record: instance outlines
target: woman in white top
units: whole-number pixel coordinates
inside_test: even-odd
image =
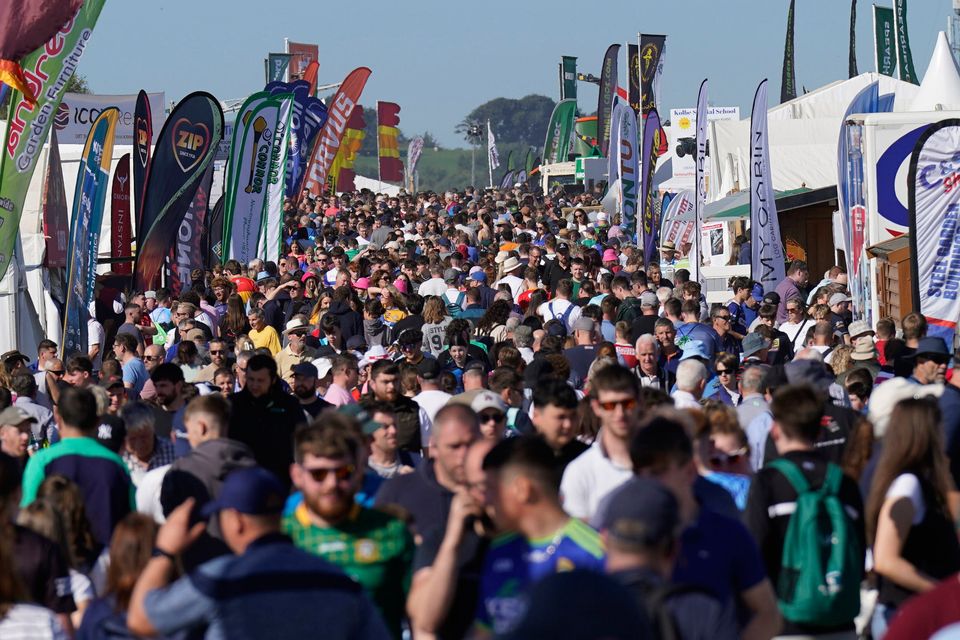
[[[911,596],[932,589],[937,582],[960,569],[960,550],[952,516],[947,505],[947,492],[953,489],[940,428],[941,414],[935,398],[905,399],[894,406],[883,442],[883,448],[872,480],[866,519],[868,537],[873,545],[874,569],[878,576],[879,595],[872,623],[874,640],[881,640],[889,621],[899,606]]]

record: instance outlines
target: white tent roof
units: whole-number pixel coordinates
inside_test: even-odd
[[[906,111],[919,91],[918,86],[874,73],[866,73],[850,79],[832,83],[768,110],[771,166],[774,188],[780,192],[804,187],[814,189],[836,184],[838,137],[842,120],[853,98],[872,82],[879,82],[879,95],[895,94],[895,111]],[[751,153],[749,142],[750,117],[738,121],[712,121],[709,127],[711,176],[708,199],[712,201],[739,190],[749,188],[748,170]]]
[[[921,86],[910,107],[910,111],[935,111],[960,109],[960,70],[952,53],[945,33],[940,31],[938,37],[936,45]]]

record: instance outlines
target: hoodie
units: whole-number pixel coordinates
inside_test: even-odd
[[[363,331],[366,343],[368,348],[379,345],[386,347],[390,346],[390,342],[389,329],[381,318],[367,319],[363,319]]]
[[[171,506],[176,506],[189,497],[195,497],[199,507],[217,497],[227,475],[237,469],[252,467],[256,465],[253,454],[247,445],[241,442],[227,438],[220,438],[200,443],[185,456],[174,461],[164,479],[160,502],[166,504],[169,499]]]
[[[365,330],[362,315],[352,309],[348,303],[341,301],[332,301],[326,313],[327,314],[337,319],[342,333],[343,344],[345,344],[351,337],[364,334]]]

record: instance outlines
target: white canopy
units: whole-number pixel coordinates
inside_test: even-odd
[[[960,109],[960,70],[952,53],[945,33],[941,31],[938,36],[936,45],[921,86],[910,107],[910,111],[943,111]]]

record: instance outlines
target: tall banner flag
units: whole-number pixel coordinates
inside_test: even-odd
[[[69,227],[69,220],[62,167],[56,131],[54,128],[51,132],[50,149],[41,200],[42,218],[42,227],[45,243],[44,266],[50,269],[63,268],[67,266],[67,250]]]
[[[495,139],[489,119],[487,122],[487,149],[488,153],[489,185],[492,189],[493,183],[492,172],[500,166],[499,154],[497,149]]]
[[[113,177],[111,197],[111,258],[131,257],[131,225],[130,154],[124,154],[119,161]],[[111,269],[114,273],[128,275],[132,272],[132,261],[114,263]]]
[[[291,54],[281,53],[268,53],[268,72],[266,82],[284,81],[286,77],[291,58]]]
[[[303,178],[306,157],[313,142],[327,118],[327,109],[323,102],[311,94],[309,82],[299,80],[290,83],[280,82],[270,82],[264,90],[273,95],[293,93],[294,99],[291,119],[289,151],[287,155],[286,180],[286,196],[295,197]]]
[[[695,215],[692,247],[688,259],[691,280],[705,285],[705,278],[701,267],[703,259],[701,229],[703,228],[707,194],[706,172],[708,113],[708,93],[709,85],[708,80],[704,79],[699,89],[696,116],[696,135],[695,140],[696,150],[694,208]]]
[[[153,140],[153,129],[151,105],[146,92],[142,89],[138,94],[134,117],[134,139],[132,159],[133,197],[136,220],[135,226],[137,237],[142,239],[153,220],[145,224],[142,217],[144,196],[146,189],[146,178],[149,172],[151,157],[151,144]]]
[[[371,73],[370,68],[360,67],[349,73],[328,105],[328,118],[317,138],[308,159],[301,191],[308,191],[316,197],[323,192],[331,166],[336,156],[348,121]]]
[[[61,347],[61,358],[76,353],[86,353],[88,349],[87,334],[88,305],[93,300],[96,276],[96,268],[99,249],[99,237],[107,192],[110,184],[110,173],[116,124],[119,116],[119,109],[109,108],[101,113],[92,125],[81,156],[77,177],[68,247],[68,263],[66,275],[67,297],[64,313],[63,343]]]
[[[642,98],[639,44],[627,44],[627,53],[628,97],[630,105],[634,110],[635,114],[642,114]]]
[[[960,313],[960,249],[960,191],[955,184],[956,173],[951,169],[944,169],[956,166],[957,150],[960,146],[960,119],[947,119],[932,125],[921,135],[915,146],[910,160],[908,184],[908,200],[913,287],[913,308],[926,317],[929,335],[942,337],[951,349]]]
[[[204,268],[211,268],[215,265],[222,263],[223,217],[225,195],[221,195],[214,206],[210,211],[209,218],[209,222],[204,231],[204,253],[205,261]]]
[[[318,62],[319,58],[319,49],[318,45],[286,41],[286,52],[291,56],[289,66],[289,81],[303,79],[308,67],[311,62]]]
[[[753,106],[751,120],[750,200],[751,216],[751,278],[761,284],[765,292],[772,291],[785,276],[785,255],[781,237],[769,158],[769,144],[767,120],[767,80],[763,80],[758,87]]]
[[[319,69],[319,63],[314,60],[309,63],[304,71],[302,79],[308,83],[309,87],[309,95],[315,96],[317,84],[317,77]]]
[[[848,67],[849,79],[858,75],[856,53],[856,18],[857,0],[851,0],[850,35],[849,42]]]
[[[838,209],[843,227],[844,250],[849,276],[849,287],[854,301],[853,310],[855,319],[870,321],[872,291],[870,287],[870,274],[867,267],[866,240],[869,235],[864,183],[865,166],[861,146],[854,141],[862,135],[861,126],[842,124],[838,144],[838,172],[837,191]],[[879,82],[873,82],[857,94],[849,105],[841,122],[845,124],[851,115],[890,111],[892,103],[879,99]]]
[[[637,220],[637,212],[640,184],[640,151],[638,147],[638,121],[636,115],[626,102],[618,102],[615,110],[617,119],[615,139],[617,143],[616,156],[618,160],[615,171],[619,185],[618,203],[621,216],[621,225],[631,232],[636,230],[639,226]]]
[[[535,155],[532,148],[528,150],[525,159],[524,166],[524,170],[525,174],[529,176],[532,172],[536,165],[535,160]]]
[[[908,37],[907,16],[907,0],[895,0],[893,9],[895,26],[894,37],[901,80],[915,84],[919,84],[919,80],[915,71]]]
[[[59,2],[47,2],[43,0],[17,0],[0,3],[0,86],[9,86],[24,94],[31,103],[36,102],[38,98],[25,75],[26,62],[22,68],[18,61],[51,39],[62,25],[76,15],[82,4],[82,0],[63,0]]]
[[[134,273],[134,289],[142,290],[160,272],[164,261],[175,241],[181,222],[197,190],[207,167],[212,161],[223,134],[224,120],[219,101],[207,92],[194,92],[182,99],[173,110],[161,129],[147,180],[148,186],[144,200],[143,220],[154,220],[151,227],[143,229],[139,237],[137,258]]]
[[[571,99],[575,101],[577,97],[577,58],[573,56],[562,56],[560,68],[560,100]]]
[[[268,183],[273,176],[274,137],[287,135],[292,94],[259,92],[250,96],[240,109],[234,129],[230,156],[228,160],[225,191],[226,199],[224,219],[224,259],[235,259],[244,264],[260,256],[261,240],[268,210]]]
[[[68,81],[72,77],[89,42],[95,24],[105,0],[86,0],[80,9],[43,45],[20,59],[27,87],[36,99],[32,101],[20,91],[11,91],[9,114],[0,165],[0,280],[5,275],[13,254],[26,195],[41,151],[46,140]],[[22,25],[14,19],[8,26],[16,31]]]
[[[568,99],[559,101],[553,110],[547,130],[544,146],[544,161],[549,164],[566,161],[572,133],[574,129],[577,105],[575,100]]]
[[[205,259],[202,242],[204,230],[207,226],[209,195],[213,180],[213,164],[212,161],[207,167],[194,195],[179,226],[172,252],[169,288],[177,295],[191,284],[191,270],[205,268]]]
[[[365,131],[366,123],[362,105],[358,104],[351,115],[346,127],[337,155],[331,168],[328,180],[328,188],[330,193],[336,193],[356,190],[354,180],[356,176],[354,169],[356,159],[361,149],[366,135]]]
[[[645,269],[651,261],[656,260],[657,252],[657,234],[658,226],[655,217],[653,180],[656,168],[657,150],[660,145],[659,137],[661,133],[660,119],[656,109],[652,109],[648,114],[643,127],[642,161],[640,199],[640,223],[638,227],[638,245],[643,247]],[[632,114],[632,109],[625,110]],[[626,188],[623,193],[626,197]]]
[[[404,176],[404,168],[400,156],[398,143],[399,131],[399,118],[400,106],[395,103],[378,101],[377,105],[378,157],[378,174],[380,180],[390,182],[403,182]]]
[[[424,138],[421,136],[417,136],[409,142],[407,152],[408,172],[411,176],[415,173],[417,165],[423,149],[424,143]]]
[[[876,71],[882,75],[893,76],[897,67],[896,44],[894,12],[892,8],[882,7],[873,4],[874,48]]]
[[[614,153],[607,154],[607,175],[608,179],[607,190],[607,198],[615,198],[616,209],[621,215],[621,223],[625,225],[623,218],[622,201],[620,155],[619,142]],[[620,140],[619,126],[621,125],[620,110],[624,108],[624,104],[619,99],[615,97],[611,112],[611,134],[616,142]],[[631,233],[636,230],[631,226],[627,228]],[[633,149],[638,153],[636,144]]]
[[[641,34],[639,49],[639,68],[641,88],[641,111],[644,116],[657,106],[660,79],[662,75],[666,36],[660,35]]]
[[[618,80],[618,59],[620,48],[620,44],[612,44],[607,49],[603,59],[600,76],[597,116],[598,137],[601,154],[607,157],[611,136],[611,117]],[[560,149],[566,156],[566,146]]]
[[[283,242],[282,231],[284,215],[283,206],[287,160],[294,98],[290,93],[273,95],[271,101],[278,101],[277,116],[273,134],[270,140],[270,154],[265,186],[264,208],[257,255],[267,261],[279,262]]]
[[[783,103],[797,98],[797,89],[795,69],[794,26],[795,0],[791,0],[788,11],[787,26],[782,71],[781,93],[780,102]]]

